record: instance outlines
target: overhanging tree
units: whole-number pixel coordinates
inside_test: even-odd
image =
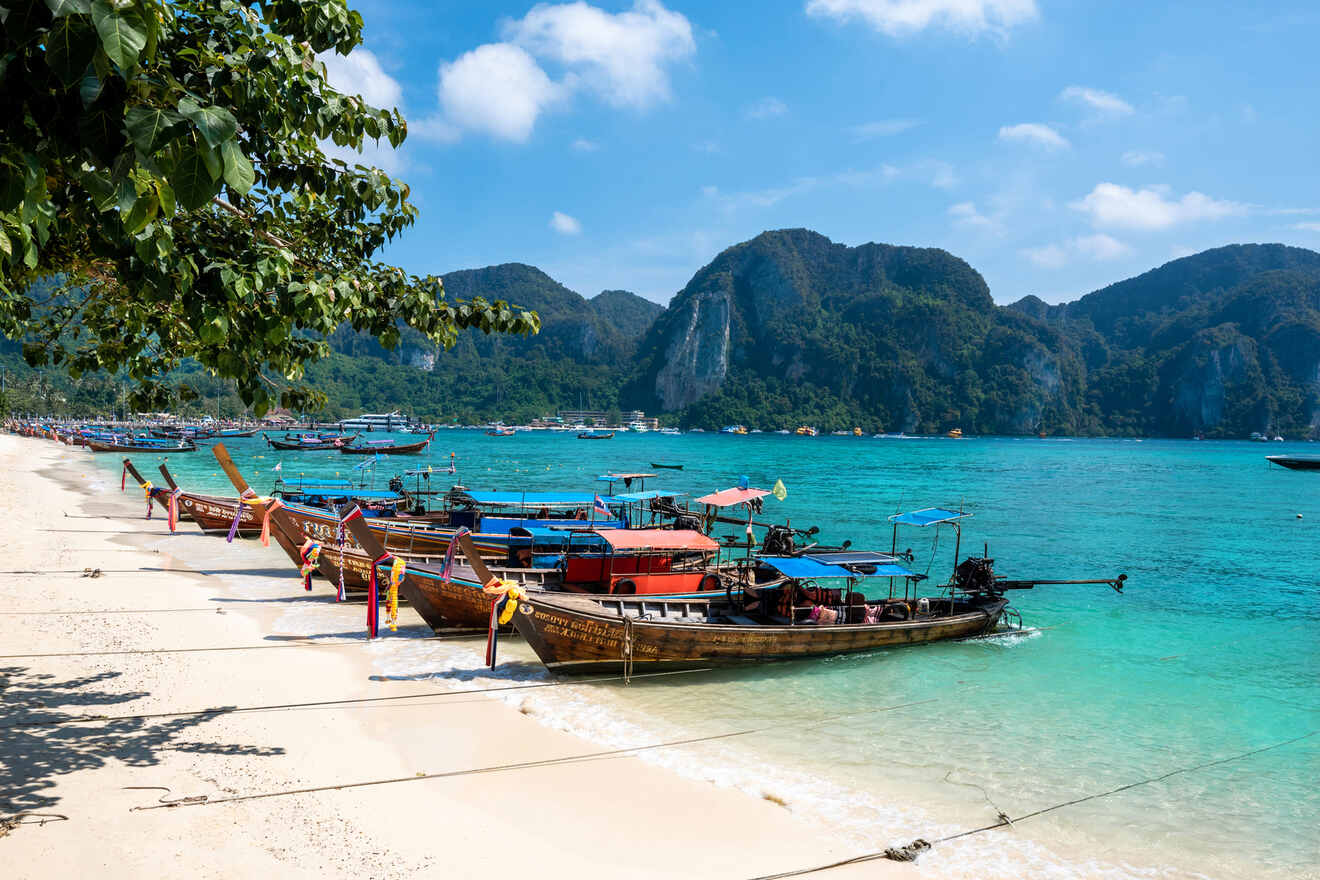
[[[540,327],[536,314],[500,302],[447,300],[439,277],[416,277],[372,257],[416,219],[407,186],[380,170],[327,157],[323,143],[359,149],[368,138],[398,146],[407,134],[403,117],[331,88],[317,53],[349,53],[361,40],[362,18],[339,0],[0,0],[0,332],[24,342],[24,356],[31,365],[60,365],[75,377],[91,371],[124,372],[136,382],[135,405],[157,409],[173,396],[164,376],[188,357],[235,383],[241,398],[261,414],[277,399],[289,408],[314,408],[323,398],[302,382],[306,364],[328,352],[323,338],[345,322],[395,347],[400,320],[447,347],[462,329],[533,334]]]

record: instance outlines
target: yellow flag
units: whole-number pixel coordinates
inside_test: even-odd
[[[781,479],[778,478],[772,489],[772,494],[780,501],[786,500],[787,492],[786,488]]]

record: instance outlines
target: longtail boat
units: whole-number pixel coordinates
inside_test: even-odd
[[[1275,455],[1265,457],[1269,462],[1289,469],[1300,470],[1320,470],[1320,456],[1293,456]]]
[[[271,448],[283,451],[332,451],[356,440],[359,434],[355,434],[350,437],[341,435],[330,435],[302,436],[286,435],[284,439],[273,438],[263,433],[263,437]]]
[[[667,601],[639,596],[591,596],[535,593],[519,602],[513,623],[547,668],[561,672],[646,671],[699,666],[732,665],[833,655],[987,635],[1007,616],[1021,620],[1004,595],[1006,591],[1054,583],[1104,583],[1120,593],[1127,578],[1069,581],[1007,580],[995,574],[992,559],[972,556],[957,564],[949,583],[938,589],[942,595],[919,596],[916,587],[924,577],[906,569],[901,556],[834,552],[760,559],[746,568],[742,594]],[[889,518],[896,525],[933,526],[956,525],[965,513],[932,508]],[[853,588],[867,576],[889,579],[889,597],[871,599]],[[836,590],[819,587],[820,580],[845,584]],[[894,581],[904,580],[903,597],[896,596]],[[778,580],[759,581],[765,575],[778,576]]]
[[[172,491],[179,491],[179,505],[181,512],[198,525],[204,533],[228,535],[233,528],[236,537],[252,537],[260,534],[262,527],[262,518],[250,505],[241,505],[238,498],[198,493],[181,490],[164,463],[158,468]],[[235,515],[239,518],[235,530]]]
[[[247,438],[254,437],[259,431],[258,427],[250,429],[219,429],[214,433],[214,437],[218,439],[226,439]]]
[[[193,442],[185,440],[167,440],[156,438],[139,438],[108,440],[86,438],[85,446],[93,452],[116,452],[167,453],[171,454],[197,451],[197,445]]]
[[[424,451],[434,437],[434,432],[431,432],[425,440],[408,444],[393,444],[389,441],[368,441],[355,445],[343,445],[339,447],[339,451],[344,454],[363,455],[381,454],[388,455],[418,454]]]
[[[577,439],[584,440],[601,440],[612,439],[615,435],[613,431],[588,431],[577,434]]]

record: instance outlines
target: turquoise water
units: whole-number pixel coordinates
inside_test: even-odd
[[[986,541],[1002,575],[1058,578],[1130,575],[1124,596],[1101,586],[1057,586],[1010,594],[1029,626],[1050,628],[1018,639],[933,646],[730,672],[576,689],[573,699],[540,698],[534,709],[555,724],[602,738],[712,733],[795,720],[828,719],[669,759],[680,769],[782,800],[814,828],[830,828],[866,850],[992,823],[1000,809],[1012,816],[1320,730],[1320,474],[1266,467],[1265,453],[1316,452],[1315,445],[1100,440],[803,438],[772,435],[620,435],[611,441],[584,443],[570,434],[528,433],[497,439],[469,430],[437,435],[431,455],[382,462],[379,485],[397,468],[446,464],[454,451],[461,481],[471,488],[598,488],[592,477],[608,470],[648,470],[652,460],[685,464],[647,484],[696,494],[733,485],[741,473],[765,488],[782,478],[790,494],[784,502],[767,499],[765,516],[821,527],[822,539],[887,549],[891,535],[884,518],[899,509],[962,504],[975,515],[964,527],[963,550],[977,552]],[[1294,877],[1314,873],[1320,858],[1320,735],[1288,746],[1049,813],[1018,825],[936,848],[921,861],[953,875]],[[355,461],[330,453],[272,453],[258,439],[227,444],[255,487],[266,491],[279,461],[284,475],[348,476]],[[908,530],[899,539],[934,576],[945,577],[951,561],[952,532]],[[170,458],[170,466],[189,489],[229,490],[213,459],[204,451]],[[468,645],[450,658],[476,666],[477,649]],[[524,647],[511,646],[501,652],[514,661],[530,659]]]

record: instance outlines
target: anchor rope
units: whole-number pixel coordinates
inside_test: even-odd
[[[405,700],[468,695],[622,681],[624,676],[610,676],[568,681],[529,682],[491,687],[474,688],[372,697],[367,697],[230,707],[215,707],[197,710],[137,713],[111,716],[86,714],[66,718],[29,721],[0,725],[0,729],[54,727],[87,722],[104,722],[199,716],[215,716],[281,710],[395,702]],[[632,678],[651,678],[711,671],[711,666],[691,669],[646,673]]]
[[[130,812],[179,807],[223,804],[331,791],[336,791],[432,779],[449,778],[576,763],[615,757],[628,756],[656,750],[723,740],[794,727],[818,725],[846,718],[891,711],[937,702],[939,697],[924,700],[835,715],[793,720],[759,727],[641,745],[636,745],[554,758],[526,761],[402,777],[394,777],[215,798],[200,796],[130,808]]]
[[[1175,769],[1159,775],[1142,779],[1104,791],[1081,796],[1011,818],[1001,812],[999,822],[928,841],[920,838],[905,846],[888,848],[883,851],[868,853],[826,864],[755,877],[750,880],[781,880],[825,871],[840,867],[884,859],[896,861],[914,861],[918,854],[936,845],[1008,826],[1061,809],[1094,800],[1100,799],[1177,776],[1231,763],[1298,743],[1320,734],[1320,728],[1304,734],[1229,756]]]

